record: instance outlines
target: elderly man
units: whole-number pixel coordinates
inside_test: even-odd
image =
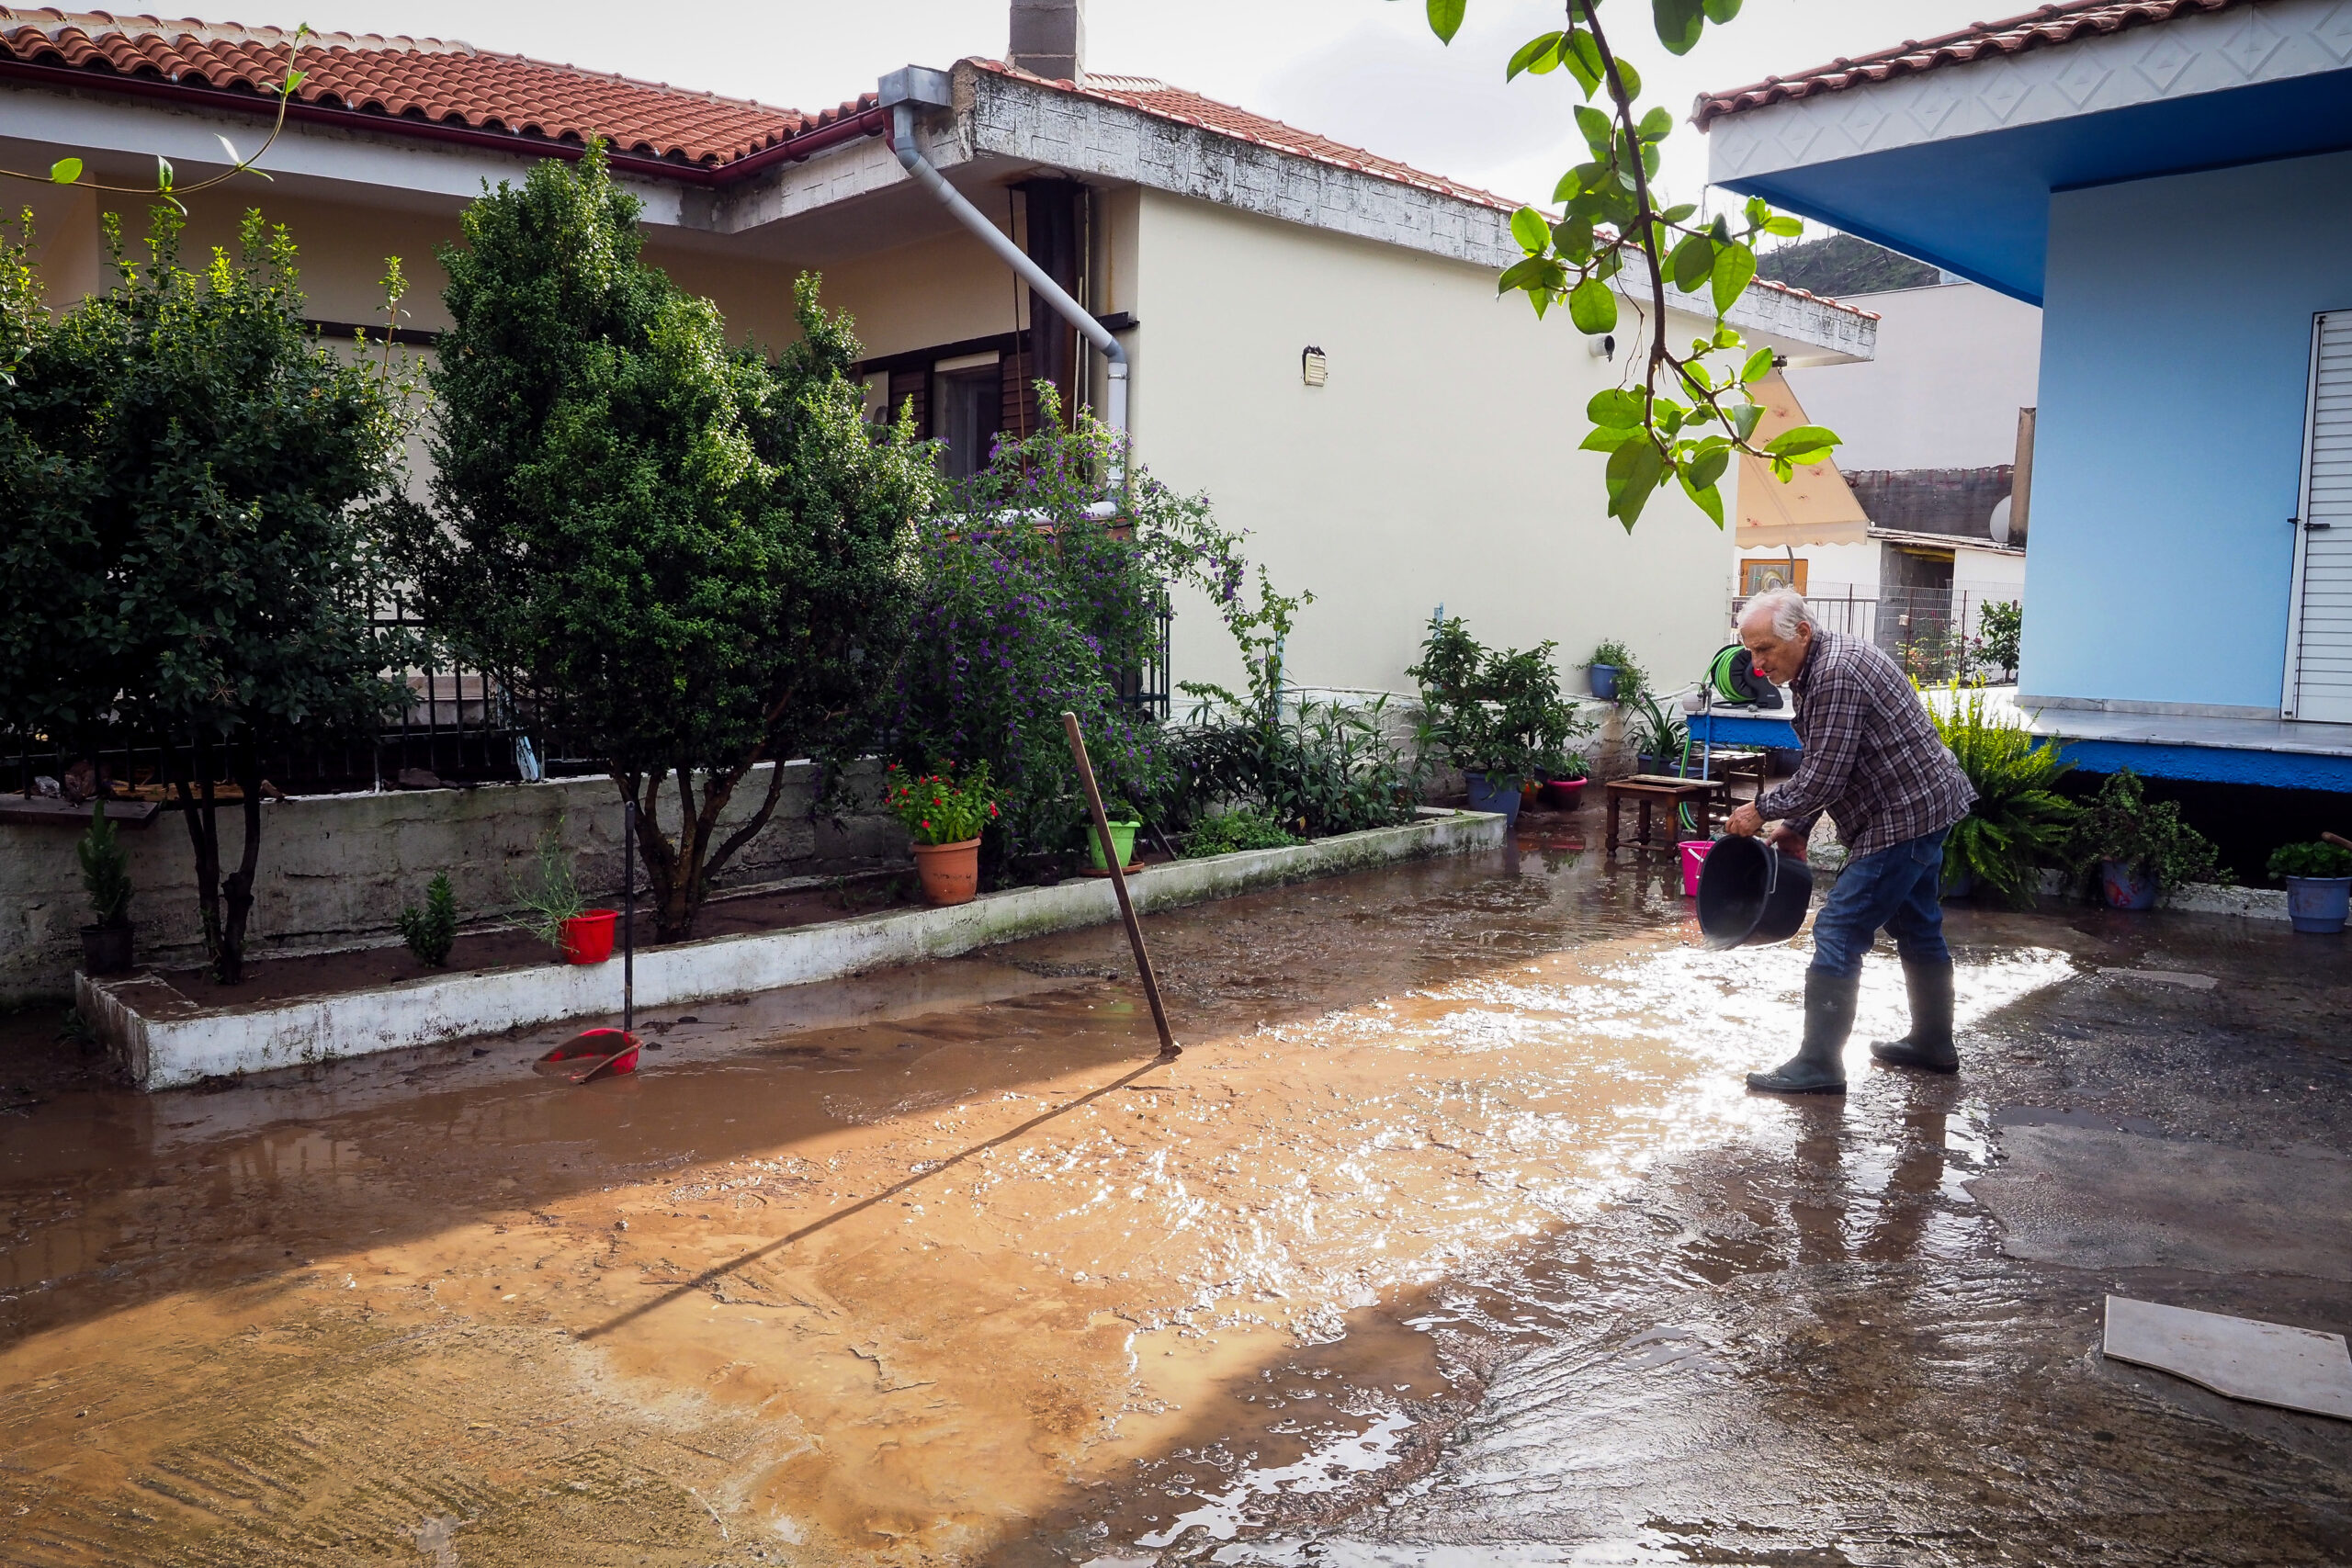
[[[1974,790],[1939,738],[1917,694],[1887,654],[1865,640],[1817,630],[1803,596],[1785,587],[1755,597],[1740,618],[1739,635],[1758,671],[1795,693],[1794,726],[1804,748],[1795,777],[1735,810],[1727,830],[1751,837],[1778,818],[1769,843],[1803,859],[1812,826],[1826,810],[1834,818],[1851,857],[1814,922],[1815,954],[1806,976],[1804,1033],[1796,1056],[1770,1072],[1748,1074],[1751,1089],[1784,1093],[1843,1093],[1843,1051],[1854,1017],[1862,961],[1882,927],[1894,935],[1905,975],[1912,1029],[1904,1040],[1872,1044],[1872,1056],[1884,1065],[1954,1073],[1952,962],[1940,928],[1943,840],[1974,800]]]

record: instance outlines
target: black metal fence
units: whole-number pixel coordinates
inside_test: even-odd
[[[408,694],[395,713],[371,732],[306,736],[263,751],[260,771],[268,786],[288,795],[321,795],[452,784],[509,782],[539,773],[559,776],[598,771],[587,750],[548,731],[538,705],[490,674],[466,668],[440,654],[427,626],[397,601],[373,621],[378,627],[412,633],[427,651],[422,664],[387,673]],[[164,735],[117,726],[75,737],[34,737],[0,731],[0,794],[40,793],[39,780],[64,781],[76,763],[87,761],[105,777],[150,798],[164,799],[166,780],[187,774],[193,737]],[[1156,645],[1141,669],[1123,673],[1117,683],[1122,701],[1163,722],[1170,712],[1170,656],[1173,613],[1164,594],[1158,608]]]

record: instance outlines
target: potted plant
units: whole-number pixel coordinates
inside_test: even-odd
[[[91,825],[76,846],[84,884],[91,903],[95,920],[81,929],[85,974],[94,976],[122,973],[132,967],[134,931],[127,910],[132,891],[126,852],[121,847],[116,829],[105,812],[104,796],[93,802]]]
[[[1637,756],[1636,770],[1638,773],[1680,777],[1688,753],[1688,728],[1682,715],[1667,710],[1648,694],[1635,691],[1628,700],[1626,732],[1628,744]]]
[[[1566,744],[1592,728],[1560,694],[1553,641],[1527,650],[1487,651],[1476,644],[1459,617],[1433,624],[1421,661],[1407,671],[1420,682],[1423,714],[1420,735],[1424,751],[1438,750],[1465,777],[1471,809],[1517,817],[1522,783],[1565,773]]]
[[[2016,908],[2033,906],[2042,866],[2062,863],[2078,809],[2055,791],[2058,781],[2073,770],[2053,744],[2034,738],[2014,710],[1988,708],[1981,688],[1963,692],[1955,680],[1945,705],[1928,705],[1937,730],[1976,790],[1976,801],[1946,838],[1943,879],[1945,897],[1964,897],[1980,885]]]
[[[397,920],[399,930],[409,951],[422,964],[431,967],[445,966],[453,943],[458,923],[452,886],[446,873],[436,874],[428,886],[424,908],[404,907]]]
[[[2348,905],[2352,905],[2352,849],[2326,840],[2288,844],[2275,851],[2267,863],[2269,873],[2281,878],[2287,889],[2290,919],[2295,931],[2314,934],[2336,934],[2346,930]]]
[[[1132,817],[1106,818],[1106,823],[1123,868],[1130,868],[1135,855],[1135,840],[1141,826],[1140,818]],[[1090,815],[1084,829],[1088,849],[1090,874],[1108,875],[1111,863],[1104,857],[1100,835],[1094,832]]]
[[[1601,642],[1594,650],[1588,663],[1588,673],[1592,695],[1605,701],[1620,701],[1643,692],[1646,686],[1646,674],[1623,641],[1611,638]]]
[[[1581,793],[1589,781],[1589,770],[1587,759],[1579,752],[1571,750],[1565,753],[1554,773],[1544,780],[1541,792],[1544,803],[1556,809],[1572,810],[1578,805]]]
[[[2218,856],[2213,845],[2182,819],[2177,801],[2148,802],[2139,775],[2126,767],[2108,778],[2077,819],[2073,860],[2086,872],[2095,874],[2103,901],[2112,908],[2138,910],[2151,908],[2163,888],[2221,879]]]
[[[513,882],[514,897],[525,912],[521,926],[555,949],[568,964],[582,964],[601,963],[610,959],[617,912],[608,908],[588,909],[579,889],[572,862],[563,846],[563,821],[560,820],[541,832],[537,840],[531,875]]]
[[[985,761],[958,782],[949,768],[914,778],[894,762],[886,773],[886,804],[910,830],[921,884],[927,901],[937,906],[959,905],[976,897],[978,885],[978,853],[983,830],[1000,813]]]

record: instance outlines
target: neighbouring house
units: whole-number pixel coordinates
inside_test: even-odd
[[[1930,280],[1890,290],[1840,294],[1839,299],[1879,317],[1875,353],[1870,361],[1834,367],[1790,368],[1770,397],[1792,399],[1785,421],[1826,424],[1842,437],[1835,467],[1845,494],[1825,476],[1815,480],[1816,504],[1745,482],[1736,547],[1739,600],[1781,582],[1804,590],[1835,628],[1871,637],[1932,678],[1964,667],[1966,641],[1980,635],[1984,605],[2023,601],[2026,540],[2011,496],[2020,444],[2030,441],[2040,360],[2040,310],[1978,285],[1910,263]]]
[[[1623,637],[1655,670],[1693,671],[1721,638],[1721,533],[1676,491],[1660,495],[1631,536],[1605,515],[1600,456],[1577,451],[1587,400],[1626,371],[1555,315],[1544,322],[1495,290],[1496,270],[1520,255],[1507,231],[1513,202],[1152,80],[1088,73],[1080,0],[1019,0],[1011,59],[894,72],[878,89],[816,115],[649,84],[429,39],[329,33],[302,42],[274,28],[17,9],[0,20],[0,154],[20,170],[74,155],[103,183],[138,185],[168,155],[184,187],[226,165],[220,137],[249,152],[265,131],[289,62],[307,73],[266,165],[274,183],[241,178],[190,198],[189,243],[225,244],[249,205],[290,226],[315,315],[337,333],[373,321],[384,256],[398,254],[415,283],[403,332],[427,351],[443,316],[434,247],[457,240],[459,209],[484,186],[605,138],[616,172],[643,200],[648,257],[771,347],[791,330],[791,277],[821,270],[826,301],[855,316],[875,409],[909,407],[956,473],[983,462],[993,434],[1034,426],[1039,378],[1131,429],[1140,459],[1178,490],[1205,491],[1283,590],[1316,592],[1288,652],[1293,679],[1314,689],[1398,690],[1434,607],[1464,615],[1489,644],[1557,639],[1571,664],[1602,637]],[[1864,312],[1759,282],[1732,312],[1741,329],[1801,367],[1868,357],[1874,324]],[[99,286],[101,214],[143,224],[139,198],[28,185],[57,302]],[[1169,675],[1233,682],[1238,665],[1207,605],[1178,604]]]
[[[2352,8],[2335,0],[2079,0],[1702,97],[1714,181],[1940,267],[2043,312],[2030,503],[2032,589],[2018,701],[2085,766],[2217,782],[2352,791]]]

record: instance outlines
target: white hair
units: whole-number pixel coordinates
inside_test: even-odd
[[[1740,618],[1741,627],[1768,617],[1772,634],[1782,641],[1794,639],[1800,627],[1813,628],[1816,624],[1803,595],[1792,587],[1779,587],[1758,594],[1750,600]]]

